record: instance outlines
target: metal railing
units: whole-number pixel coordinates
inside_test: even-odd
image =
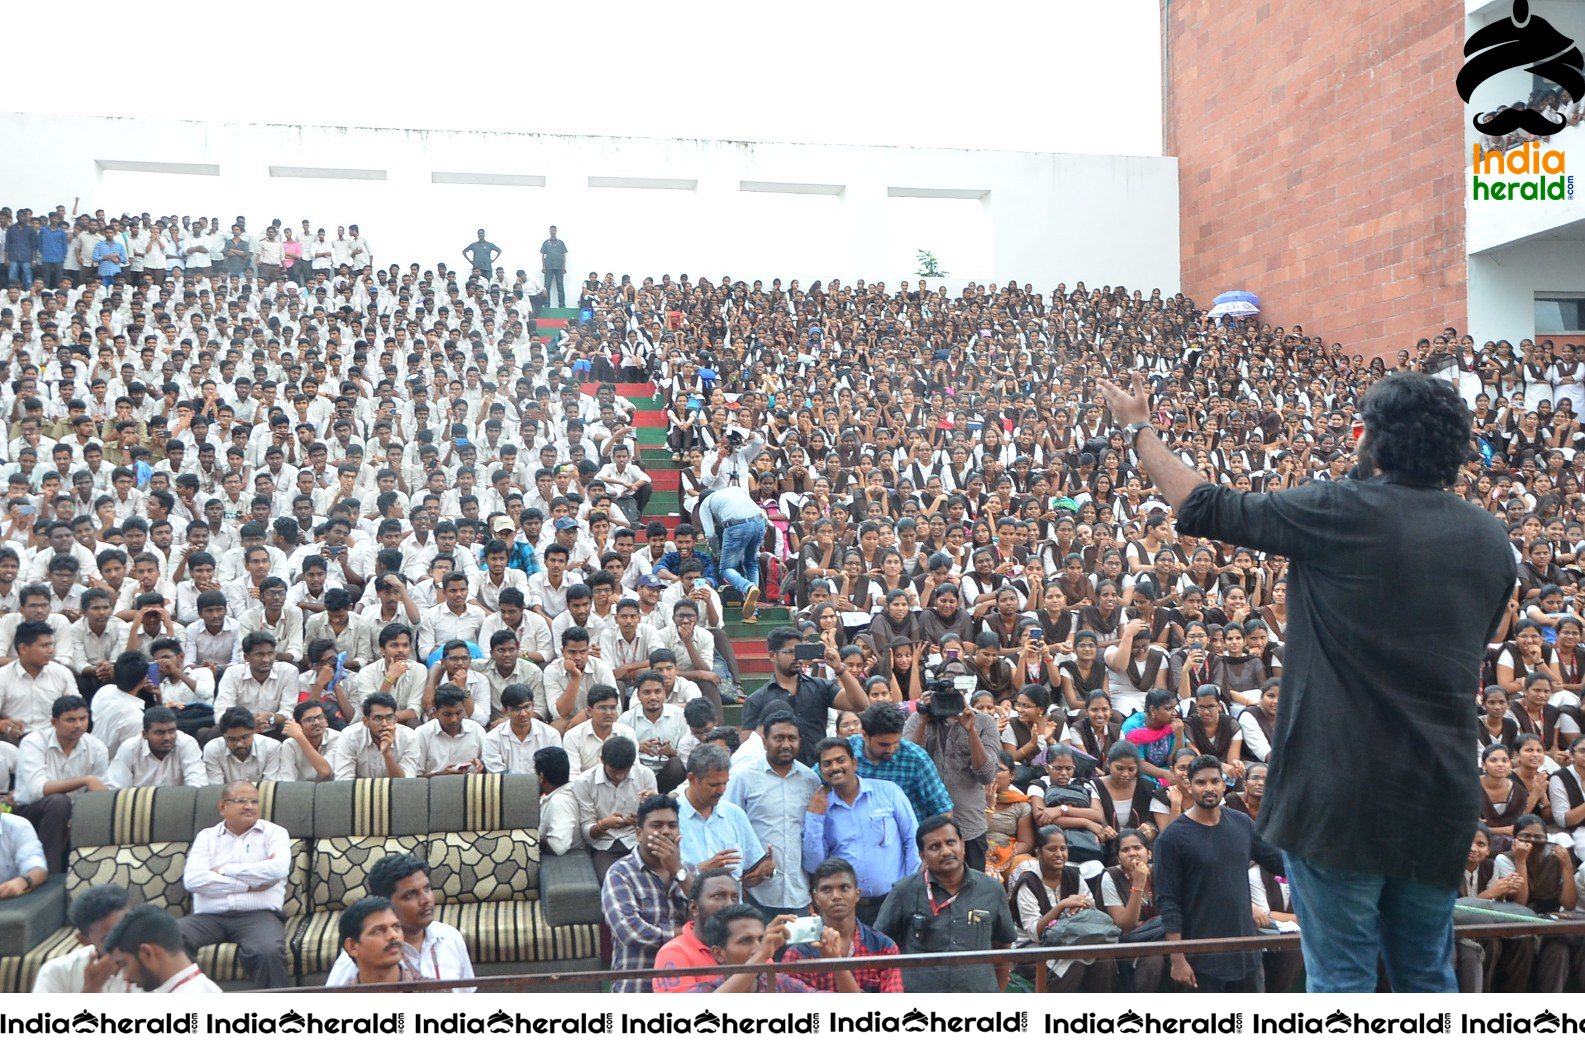
[[[729,976],[737,974],[818,973],[846,970],[904,969],[966,965],[1015,965],[1063,960],[1136,959],[1182,954],[1187,956],[1264,951],[1294,951],[1300,948],[1300,934],[1261,934],[1253,936],[1193,940],[1103,944],[1061,947],[1032,946],[1028,948],[856,958],[792,960],[761,964],[727,965],[682,969],[602,970],[493,976],[454,981],[365,985],[330,988],[321,986],[284,989],[278,991],[313,993],[423,991],[446,991],[456,988],[472,988],[482,992],[513,992],[597,985],[603,982],[660,978]],[[1535,920],[1457,926],[1454,934],[1459,939],[1483,940],[1517,937],[1585,936],[1585,913],[1579,918],[1539,922]],[[1047,966],[1035,965],[1034,991],[1045,992]]]

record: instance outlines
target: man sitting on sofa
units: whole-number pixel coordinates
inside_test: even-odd
[[[222,821],[198,833],[186,859],[183,882],[193,897],[192,913],[181,920],[182,937],[190,953],[208,944],[236,942],[241,962],[259,988],[287,987],[291,984],[286,968],[283,911],[290,862],[290,839],[284,828],[261,819],[259,788],[245,780],[225,784],[219,806]]]
[[[435,920],[436,896],[431,884],[428,863],[410,853],[384,855],[369,871],[364,884],[371,895],[388,899],[400,922],[403,940],[403,955],[406,968],[423,980],[465,980],[475,975],[463,935],[454,927]],[[340,987],[358,983],[359,965],[343,950],[333,965],[326,983],[328,987]],[[473,988],[457,988],[452,991],[471,992]]]

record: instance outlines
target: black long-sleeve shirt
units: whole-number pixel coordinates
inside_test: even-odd
[[[1185,940],[1255,935],[1248,877],[1250,859],[1276,873],[1283,872],[1281,853],[1255,835],[1255,825],[1246,814],[1224,808],[1216,825],[1204,825],[1181,815],[1161,833],[1154,851],[1156,904],[1166,933],[1180,933]],[[1261,964],[1257,953],[1192,956],[1190,962],[1197,973],[1228,980],[1240,979]]]
[[[1193,490],[1179,514],[1180,531],[1289,557],[1287,640],[1272,760],[1259,827],[1271,844],[1323,867],[1413,880],[1454,889],[1459,885],[1479,811],[1479,790],[1469,764],[1476,745],[1472,706],[1477,695],[1479,663],[1515,583],[1514,563],[1505,532],[1493,516],[1441,490],[1385,474],[1366,481],[1343,479],[1267,494],[1246,494],[1206,483]]]

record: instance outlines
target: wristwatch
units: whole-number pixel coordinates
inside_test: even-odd
[[[1155,427],[1150,422],[1141,422],[1126,425],[1123,430],[1127,446],[1132,449],[1137,448],[1137,442],[1139,434],[1145,431],[1155,432]]]

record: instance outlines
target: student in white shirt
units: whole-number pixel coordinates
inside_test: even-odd
[[[104,947],[108,936],[128,912],[129,900],[127,890],[113,883],[88,887],[74,897],[68,909],[68,921],[74,930],[79,946],[67,955],[48,960],[41,966],[33,988],[34,993],[67,993],[71,994],[124,993],[135,991]]]
[[[112,789],[179,785],[200,788],[208,783],[202,752],[196,740],[178,730],[176,713],[168,707],[156,706],[144,711],[141,719],[142,733],[125,741],[120,745],[105,777],[105,783]]]
[[[577,801],[571,791],[568,756],[565,750],[557,745],[540,749],[535,758],[541,789],[540,817],[540,847],[555,855],[561,855],[582,845],[582,838],[578,826]]]
[[[562,735],[553,725],[536,717],[534,692],[526,685],[516,684],[505,687],[499,700],[507,717],[487,734],[482,756],[487,772],[494,773],[535,774],[535,755],[544,747],[561,747]]]
[[[404,969],[419,980],[453,981],[473,978],[474,972],[464,937],[456,928],[435,919],[436,895],[431,883],[429,864],[410,853],[384,855],[369,871],[364,885],[371,895],[389,900],[401,926]],[[357,983],[358,966],[344,950],[335,961],[326,982],[326,987],[342,987]],[[473,992],[472,988],[462,987],[452,991]]]
[[[576,777],[583,770],[598,764],[601,749],[606,741],[617,736],[627,737],[637,743],[636,734],[631,726],[619,723],[619,693],[613,685],[597,684],[590,687],[588,693],[588,719],[577,724],[563,734],[562,746],[568,753],[572,776]]]
[[[428,777],[485,772],[482,756],[485,734],[484,726],[467,715],[468,694],[457,685],[448,682],[435,687],[433,699],[434,716],[416,730],[419,744],[421,776]]]
[[[279,779],[283,781],[324,782],[334,779],[330,758],[341,732],[329,727],[327,711],[334,709],[333,702],[322,698],[303,700],[293,709],[293,717],[283,727],[284,739],[279,758]]]

